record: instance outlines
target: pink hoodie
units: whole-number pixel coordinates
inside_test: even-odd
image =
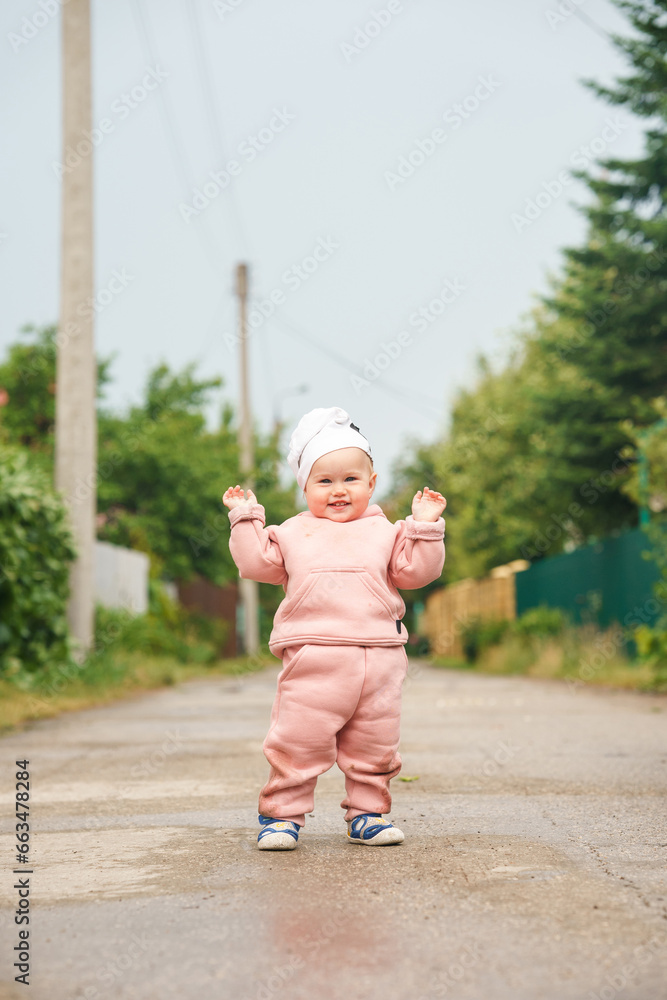
[[[266,514],[261,503],[246,507],[236,507],[229,512],[231,531],[230,550],[242,578],[283,585],[286,595],[276,613],[268,647],[279,657],[284,646],[306,643],[390,646],[407,643],[408,634],[401,621],[406,606],[396,588],[418,589],[440,577],[445,559],[444,535],[445,521],[441,516],[436,522],[415,521],[412,515],[391,524],[378,504],[371,504],[359,518],[346,522],[335,522],[304,511],[277,526],[264,527]]]

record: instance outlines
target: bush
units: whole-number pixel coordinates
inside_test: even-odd
[[[484,649],[500,642],[511,624],[506,620],[471,618],[462,629],[462,645],[465,657],[468,662],[474,662]]]
[[[568,616],[559,608],[551,608],[543,605],[528,610],[516,620],[512,621],[507,620],[471,618],[462,629],[462,643],[465,659],[473,664],[486,649],[514,636],[521,640],[529,638],[549,638],[563,633],[569,624]]]
[[[656,562],[661,575],[653,587],[656,601],[662,612],[651,626],[644,624],[629,630],[631,639],[635,642],[639,659],[651,665],[653,672],[653,690],[667,691],[667,523],[664,519],[662,521],[654,520],[645,529],[651,545],[650,553],[644,554]]]
[[[526,611],[517,619],[511,623],[511,629],[514,634],[521,636],[551,637],[562,634],[569,624],[569,618],[563,610],[557,607],[549,607],[544,604]]]
[[[67,523],[64,503],[54,492],[45,474],[29,466],[26,454],[17,450],[7,450],[0,457],[0,675],[12,675],[22,672],[38,672],[55,662],[72,662],[72,647],[69,637],[66,614],[69,591],[69,565],[76,555]]]
[[[94,655],[103,655],[114,648],[121,648],[130,652],[141,652],[146,654],[171,656],[181,662],[213,663],[219,658],[227,636],[228,626],[226,622],[197,615],[184,609],[166,597],[161,597],[158,604],[152,602],[148,614],[134,615],[122,609],[110,609],[97,605],[96,612]]]
[[[667,690],[667,629],[657,626],[640,625],[632,632],[640,660],[650,664],[653,672],[653,689],[661,691]]]

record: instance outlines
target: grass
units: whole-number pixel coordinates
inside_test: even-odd
[[[244,675],[279,662],[265,649],[259,656],[217,660],[211,663],[186,662],[175,656],[128,650],[120,646],[91,657],[80,666],[68,668],[55,666],[44,674],[34,675],[24,672],[13,677],[0,679],[0,733],[15,729],[30,721],[57,716],[62,713],[108,704],[146,692],[192,679]],[[662,672],[650,661],[629,659],[614,641],[613,633],[602,633],[586,628],[565,628],[560,635],[543,636],[506,634],[501,640],[482,647],[473,662],[460,658],[431,656],[427,659],[435,666],[499,675],[513,675],[564,680],[577,686],[589,684],[636,690],[663,691],[667,688]]]
[[[506,635],[498,642],[482,647],[473,662],[449,657],[432,657],[433,665],[456,669],[474,670],[482,673],[498,675],[514,675],[563,680],[576,685],[599,685],[632,690],[655,691],[665,690],[660,672],[651,661],[629,659],[613,632],[600,632],[589,627],[566,628],[560,635],[541,636],[531,635]]]
[[[79,667],[69,669],[56,667],[38,677],[23,673],[17,677],[0,679],[0,732],[6,732],[34,720],[53,717],[62,713],[107,704],[134,696],[143,692],[193,679],[247,674],[279,662],[269,652],[256,657],[241,657],[218,660],[211,664],[181,661],[174,657],[163,655],[147,655],[140,652],[117,649],[91,658]]]

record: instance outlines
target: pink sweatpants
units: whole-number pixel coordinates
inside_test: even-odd
[[[305,814],[313,811],[316,778],[337,763],[345,775],[346,796],[340,805],[345,809],[344,821],[366,812],[387,813],[391,810],[390,780],[399,773],[402,761],[399,754],[401,691],[408,665],[404,646],[367,646],[302,644],[285,648],[268,734],[263,743],[264,753],[271,766],[270,776],[259,796],[259,814],[305,825]]]

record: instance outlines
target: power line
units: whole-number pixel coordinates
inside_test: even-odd
[[[221,116],[217,108],[217,93],[213,84],[207,52],[202,38],[201,27],[193,4],[184,0],[190,26],[195,56],[214,151],[224,163],[224,142],[220,123]],[[174,121],[173,107],[163,87],[158,90],[158,102],[173,161],[181,184],[189,192],[197,185],[191,179],[193,175]],[[388,383],[385,379],[373,383],[377,388],[430,419],[439,419],[441,415],[440,404],[420,393],[416,404],[415,394]],[[361,365],[351,365],[349,360],[326,346],[310,338],[282,316],[275,316],[279,323],[289,335],[306,342],[349,373],[351,366],[363,378]],[[157,51],[149,21],[143,10],[143,0],[134,0],[131,6],[144,53],[153,65],[158,65]],[[220,273],[218,254],[205,225],[194,227],[211,266],[216,274]],[[248,245],[234,198],[229,198],[229,207],[242,244]],[[214,313],[212,334],[199,356],[206,354],[211,337],[219,334],[218,313],[230,293],[223,292]]]
[[[218,92],[214,86],[208,51],[203,41],[201,25],[199,18],[199,5],[191,0],[183,0],[189,22],[197,69],[209,126],[209,137],[215,160],[222,166],[227,162],[226,150],[227,144],[224,138],[221,124],[224,119],[220,105]],[[247,253],[248,245],[238,207],[233,196],[232,187],[226,193],[230,211],[239,239],[239,257],[252,257],[252,253]]]
[[[277,321],[289,335],[307,343],[313,348],[328,357],[350,374],[351,369],[355,369],[354,373],[363,378],[363,369],[360,365],[349,362],[350,360],[329,347],[318,342],[297,328],[292,322],[285,319],[284,314],[276,314],[271,318]],[[441,419],[443,410],[436,410],[436,401],[431,401],[434,408],[431,413],[420,405],[424,402],[429,403],[429,398],[420,393],[418,397],[419,403],[414,402],[415,394],[388,383],[385,379],[378,379],[372,383],[373,386],[392,396],[429,419]]]
[[[173,161],[183,190],[189,192],[197,185],[191,181],[192,173],[176,129],[173,123],[173,109],[164,86],[157,88],[157,98]],[[156,46],[153,41],[150,23],[143,10],[143,0],[133,0],[131,7],[144,55],[152,65],[157,66],[159,62]],[[194,226],[195,230],[210,264],[215,273],[219,273],[220,265],[217,259],[218,255],[205,226]]]
[[[223,116],[211,70],[208,50],[204,42],[199,17],[199,6],[191,0],[182,0],[187,15],[196,66],[208,123],[208,134],[214,161],[222,167],[227,161],[225,140],[222,127]],[[240,257],[254,259],[252,253],[248,249],[249,245],[236,201],[231,187],[225,193],[225,199],[233,225],[237,233]],[[207,356],[212,340],[220,338],[221,320],[224,306],[228,293],[223,292],[213,313],[209,334],[200,352],[200,358]]]
[[[577,8],[574,12],[586,25],[607,41],[614,41],[610,33],[609,33],[599,25],[586,13]]]
[[[271,340],[265,325],[261,330],[259,336],[264,341],[260,345],[260,352],[262,372],[265,388],[266,397],[272,399],[272,412],[275,413],[277,406],[277,387],[275,383],[275,368],[272,363],[271,354]]]
[[[179,133],[174,124],[175,117],[172,104],[164,88],[159,88],[158,95],[160,112],[177,175],[184,190],[189,193],[197,184],[191,180],[193,173]],[[222,134],[218,117],[212,109],[211,92],[214,92],[205,68],[208,64],[197,21],[193,19],[191,4],[186,3],[195,47],[195,61],[200,70],[205,104],[207,108],[210,127],[214,133],[219,153],[222,146]],[[196,358],[200,363],[208,354],[211,342],[220,338],[220,331],[226,321],[222,319],[231,303],[232,293],[230,288],[225,286],[218,299],[208,324],[208,334],[204,343]],[[158,65],[158,55],[149,20],[143,9],[143,0],[133,0],[132,8],[138,33],[145,57],[154,65]],[[219,252],[208,228],[208,220],[201,220],[201,224],[194,223],[194,227],[201,246],[216,277],[220,279],[222,275],[222,264]],[[243,230],[239,217],[232,200],[232,207],[242,244],[244,240]]]

